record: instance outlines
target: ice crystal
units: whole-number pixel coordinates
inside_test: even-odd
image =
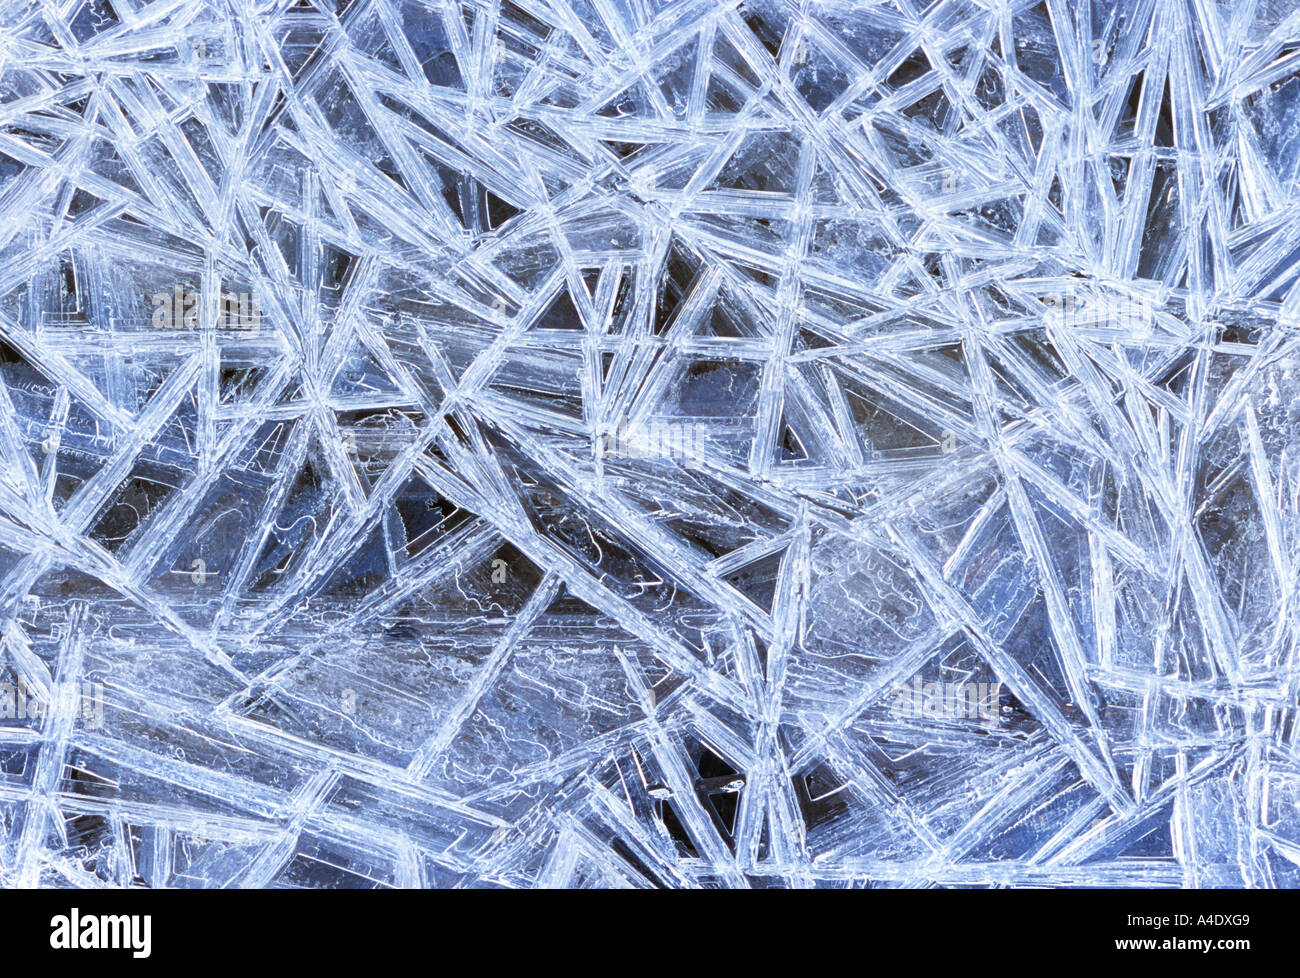
[[[1300,886],[1296,563],[1300,558],[1300,14],[1288,0],[1095,0],[7,0],[0,15],[0,883],[12,886]]]

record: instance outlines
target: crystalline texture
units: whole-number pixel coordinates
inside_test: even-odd
[[[62,886],[1300,886],[1296,563],[1300,558],[1300,260],[1300,14],[1287,3],[913,0],[210,0],[10,0],[0,23],[0,884]]]

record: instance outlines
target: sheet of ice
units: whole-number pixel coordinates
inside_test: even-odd
[[[0,20],[0,886],[702,886],[925,885],[1300,886],[1296,563],[1300,560],[1300,10],[1276,0],[890,0],[8,0]]]

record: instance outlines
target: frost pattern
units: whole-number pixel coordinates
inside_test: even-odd
[[[0,21],[0,884],[54,886],[1300,886],[1296,563],[1300,558],[1300,14],[1288,0],[854,0],[7,0]]]

